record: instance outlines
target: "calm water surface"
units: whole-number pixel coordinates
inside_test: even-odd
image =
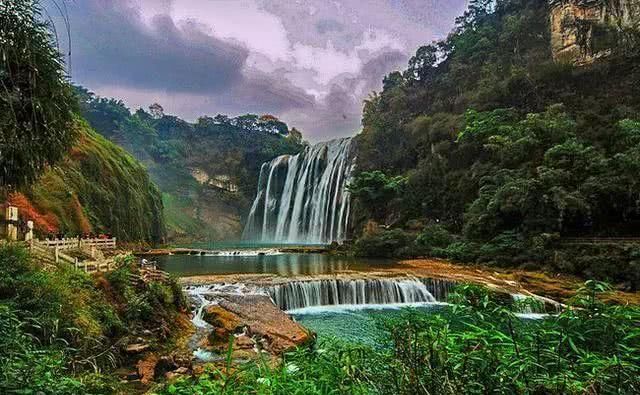
[[[160,268],[170,273],[183,276],[214,274],[274,274],[282,276],[294,276],[332,274],[340,271],[351,270],[360,271],[383,268],[390,268],[398,264],[391,260],[353,258],[320,254],[280,254],[278,255],[241,256],[210,256],[180,255],[162,256],[155,258]]]

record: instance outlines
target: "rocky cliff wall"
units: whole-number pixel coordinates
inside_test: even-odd
[[[551,42],[554,58],[558,61],[565,61],[580,64],[589,64],[600,58],[609,56],[616,47],[632,45],[637,36],[637,32],[640,28],[640,0],[550,0],[550,12]]]

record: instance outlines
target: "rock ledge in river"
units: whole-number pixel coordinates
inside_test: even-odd
[[[238,335],[234,341],[234,347],[247,349],[248,345],[248,337],[253,340],[254,344],[259,343],[262,349],[274,355],[278,355],[310,342],[312,337],[308,330],[294,321],[285,313],[275,306],[268,296],[260,295],[221,295],[218,304],[207,307],[202,318],[214,327],[213,331],[209,338],[212,343],[225,346],[230,335]]]

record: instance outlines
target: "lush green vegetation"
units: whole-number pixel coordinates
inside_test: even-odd
[[[460,286],[450,298],[455,307],[443,312],[427,314],[409,310],[398,317],[380,322],[382,333],[377,346],[345,343],[333,340],[286,355],[282,363],[274,367],[268,363],[250,363],[242,367],[213,369],[196,379],[185,379],[165,387],[164,394],[201,394],[214,393],[237,394],[281,394],[296,393],[313,394],[368,393],[391,394],[532,394],[637,393],[640,389],[640,329],[637,325],[640,315],[638,307],[604,305],[598,297],[607,287],[598,282],[587,282],[561,314],[541,320],[523,320],[515,316],[513,310],[505,305],[499,295],[477,286]]]
[[[35,179],[46,166],[62,158],[74,140],[72,125],[75,102],[71,89],[66,82],[65,71],[59,53],[51,44],[52,37],[47,25],[43,21],[38,3],[30,0],[14,0],[0,3],[0,87],[0,170],[0,187],[25,185]]]
[[[62,161],[43,172],[37,181],[9,196],[9,202],[19,208],[22,220],[33,220],[37,232],[44,236],[51,234],[65,234],[73,236],[80,234],[95,233],[109,233],[123,241],[140,241],[159,242],[164,239],[165,232],[161,196],[157,188],[150,180],[146,169],[137,161],[122,149],[91,130],[84,121],[77,120],[74,126],[77,141]]]
[[[39,235],[59,234],[110,233],[123,240],[159,242],[164,239],[165,232],[160,193],[150,181],[145,169],[123,150],[96,134],[77,116],[78,104],[72,88],[67,81],[62,60],[45,19],[39,1],[20,1],[2,2],[0,7],[0,154],[0,198],[3,206],[6,200],[20,209],[21,225],[25,226],[27,220],[33,220]]]
[[[260,167],[265,162],[279,155],[299,152],[303,148],[301,134],[293,127],[290,131],[287,125],[270,115],[258,116],[250,114],[232,118],[221,115],[213,117],[203,116],[194,125],[174,116],[164,114],[162,107],[157,104],[150,106],[148,111],[141,109],[132,114],[121,101],[98,97],[79,86],[76,90],[80,102],[81,112],[95,130],[109,139],[122,146],[146,166],[152,178],[159,186],[164,195],[168,230],[171,238],[202,239],[212,240],[239,237],[241,216],[246,214],[256,191]],[[220,216],[229,216],[229,226],[221,226]]]
[[[121,351],[128,337],[139,336],[146,329],[173,328],[179,311],[186,309],[186,301],[179,286],[174,281],[168,284],[154,283],[138,286],[131,286],[129,274],[135,271],[130,260],[123,261],[120,269],[105,276],[94,277],[69,267],[61,266],[51,271],[43,271],[22,247],[8,245],[0,247],[0,363],[0,393],[8,393],[85,394],[115,393],[119,383],[106,374],[126,360]]]
[[[366,246],[398,244],[396,250],[386,255],[427,255],[508,265],[531,264],[588,276],[595,275],[614,281],[627,281],[630,287],[640,286],[631,276],[635,249],[611,245],[604,254],[583,261],[561,243],[563,238],[589,236],[638,236],[640,189],[635,176],[640,165],[640,82],[639,53],[632,40],[611,41],[612,55],[593,64],[579,67],[552,60],[547,2],[523,0],[477,1],[473,2],[448,39],[419,49],[406,70],[386,76],[382,93],[374,95],[365,103],[363,132],[358,138],[358,172],[355,181],[358,228],[371,218],[399,231],[364,232],[355,252],[366,253]],[[444,239],[430,240],[434,226],[451,234]],[[639,32],[625,31],[625,35],[638,36]],[[398,176],[407,183],[398,185]],[[427,226],[421,233],[415,229]]]

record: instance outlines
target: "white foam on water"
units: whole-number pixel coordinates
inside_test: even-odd
[[[515,315],[519,318],[527,320],[538,320],[547,318],[552,316],[551,314],[543,313],[516,313]]]
[[[266,250],[227,250],[211,251],[207,251],[203,256],[211,256],[234,257],[243,257],[266,256],[272,256],[283,255],[284,253],[277,249],[268,249]]]
[[[417,303],[400,303],[378,304],[354,304],[336,305],[314,306],[307,307],[289,310],[285,312],[292,315],[316,315],[330,312],[331,313],[350,313],[355,311],[374,310],[399,310],[405,308],[435,307],[440,306],[449,306],[449,304],[444,302],[419,302]]]

